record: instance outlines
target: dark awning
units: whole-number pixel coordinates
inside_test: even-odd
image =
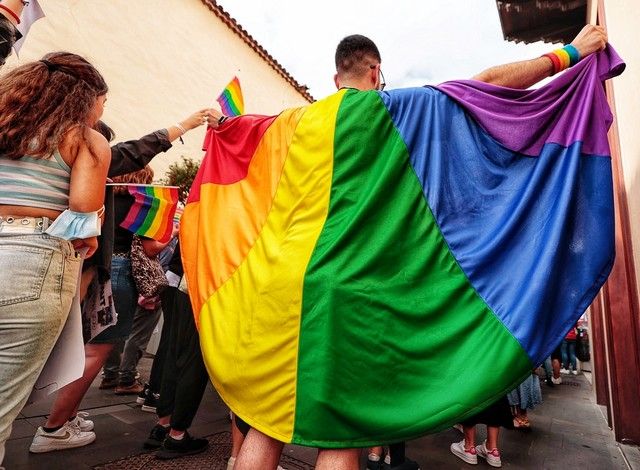
[[[579,32],[586,23],[587,9],[587,0],[497,0],[497,5],[504,38],[509,41],[530,43],[538,41],[569,43]]]

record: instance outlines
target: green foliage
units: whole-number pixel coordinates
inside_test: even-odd
[[[179,187],[179,200],[184,204],[188,196],[191,186],[199,168],[200,162],[182,155],[181,160],[170,165],[165,177],[161,180],[162,184],[170,185]]]

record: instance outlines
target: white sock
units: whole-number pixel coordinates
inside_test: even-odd
[[[377,454],[373,453],[369,453],[368,456],[368,460],[376,462],[379,461],[381,456]]]
[[[227,465],[227,470],[233,470],[236,458],[232,456],[232,457],[229,458]]]

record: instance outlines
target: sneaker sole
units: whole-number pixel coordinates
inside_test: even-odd
[[[145,401],[145,398],[138,397],[136,400],[136,403],[139,405],[143,405]]]
[[[182,452],[176,451],[171,451],[161,450],[156,453],[156,457],[159,459],[166,460],[178,458],[184,456],[193,455],[201,453],[207,450],[208,446],[206,446],[201,449],[186,451]]]
[[[141,412],[142,411],[153,413],[156,413],[157,407],[153,407],[145,405],[144,404],[141,408]]]
[[[31,444],[28,452],[35,453],[44,453],[59,450],[64,450],[74,448],[82,447],[90,444],[94,442],[96,438],[95,433],[90,440],[79,442],[71,442],[57,441],[56,446],[46,445],[37,445]]]

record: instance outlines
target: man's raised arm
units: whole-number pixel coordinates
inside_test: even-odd
[[[490,68],[473,77],[473,79],[500,86],[521,89],[527,88],[547,77],[554,74],[556,70],[556,66],[552,58],[547,56],[542,56],[535,59],[511,63]],[[580,59],[605,48],[607,41],[606,31],[602,26],[586,25],[571,43],[578,53]]]

